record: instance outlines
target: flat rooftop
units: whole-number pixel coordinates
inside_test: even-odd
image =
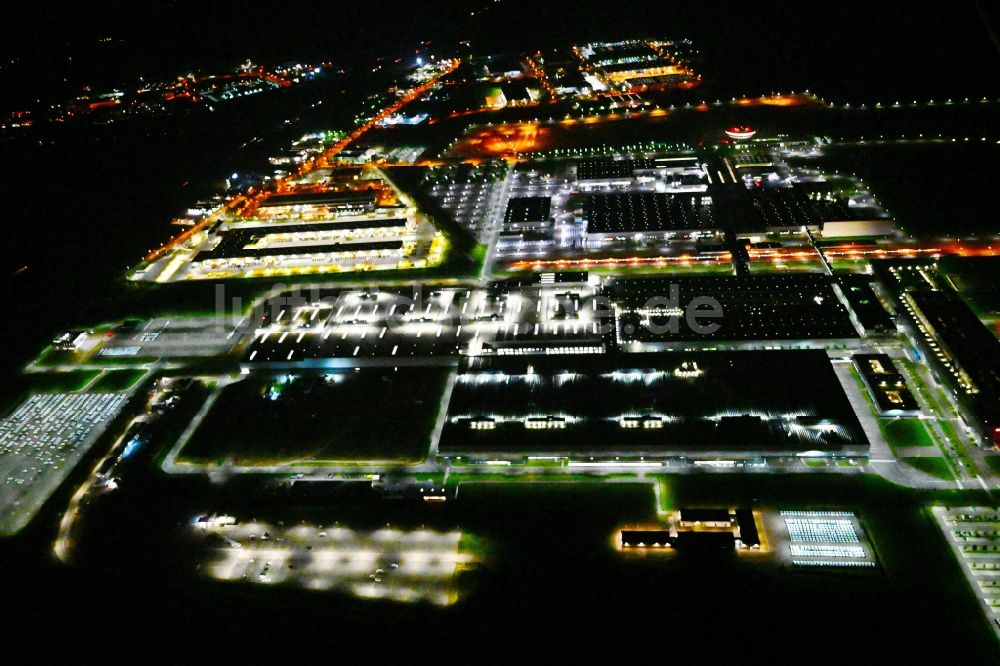
[[[577,179],[582,181],[589,180],[599,180],[625,178],[632,177],[637,170],[650,170],[656,168],[656,161],[652,159],[623,159],[601,158],[580,159],[577,163]]]
[[[728,509],[718,508],[682,508],[679,510],[681,523],[727,523],[731,522],[732,518]]]
[[[919,410],[919,406],[906,384],[904,377],[899,373],[892,360],[887,354],[855,354],[852,359],[876,404],[881,412],[915,412]]]
[[[986,424],[1000,426],[1000,341],[985,326],[959,295],[953,289],[934,291],[913,291],[907,292],[946,351],[969,377],[976,390],[970,401],[977,414]]]
[[[360,242],[289,245],[285,244],[276,246],[251,248],[245,246],[252,241],[242,242],[234,240],[230,242],[224,242],[214,249],[199,252],[194,261],[248,257],[291,256],[349,252],[364,252],[384,250],[399,250],[403,248],[403,241],[395,240]]]
[[[663,342],[687,340],[848,339],[859,337],[846,310],[832,290],[832,278],[819,274],[758,274],[742,276],[678,276],[666,278],[617,278],[606,287],[606,294],[614,301],[619,312],[620,339],[625,342]],[[720,328],[714,333],[697,333],[681,321],[677,331],[663,330],[664,318],[675,314],[664,300],[669,298],[672,289],[677,289],[677,307],[683,309],[696,297],[714,298],[722,308],[722,317],[705,321],[719,324]]]
[[[448,370],[440,367],[384,367],[315,372],[281,373],[255,372],[225,386],[180,453],[184,460],[200,462],[224,458],[238,463],[295,460],[418,460],[425,454]]]
[[[293,206],[298,205],[374,205],[376,194],[375,190],[347,190],[339,191],[297,192],[281,194],[271,194],[258,206],[262,208]]]
[[[661,57],[646,44],[631,45],[616,47],[600,47],[595,49],[593,55],[587,60],[588,64],[601,68],[625,62],[637,63],[657,60]]]
[[[621,545],[624,547],[664,547],[672,545],[673,539],[670,535],[669,530],[664,529],[662,530],[621,530],[620,535]]]
[[[701,195],[656,193],[652,192],[619,192],[607,194],[595,194],[587,197],[584,208],[587,221],[587,232],[591,234],[659,232],[698,230],[712,228],[708,207],[701,205]]]
[[[674,543],[674,547],[680,552],[689,551],[697,552],[698,554],[717,553],[729,554],[735,552],[735,535],[730,531],[680,531]]]
[[[403,244],[398,240],[373,241],[356,243],[335,242],[320,244],[285,242],[269,247],[250,247],[270,237],[276,239],[294,234],[320,234],[331,231],[346,232],[385,229],[403,229],[408,222],[404,217],[372,220],[336,221],[301,224],[270,224],[250,227],[238,226],[223,230],[219,243],[213,248],[200,251],[196,256],[195,261],[230,258],[306,254],[342,251],[346,249],[355,250],[400,248]]]
[[[859,274],[843,274],[836,276],[836,281],[861,325],[866,331],[880,334],[890,334],[896,330],[896,325],[892,317],[882,304],[872,285],[873,277]]]
[[[749,548],[760,546],[760,540],[753,513],[751,509],[736,509],[735,514],[739,530],[739,537],[743,546]]]
[[[708,193],[713,203],[714,214],[721,228],[732,231],[738,234],[759,233],[766,231],[767,227],[761,211],[755,205],[751,194],[742,183],[735,184],[712,182],[708,186]]]
[[[513,197],[509,199],[504,219],[504,225],[545,222],[550,218],[551,197]]]
[[[868,445],[853,410],[824,351],[818,350],[786,351],[688,352],[665,354],[617,354],[570,356],[516,356],[468,358],[461,364],[439,445],[442,455],[469,454],[627,456],[665,457],[707,454],[793,455],[816,450],[835,455],[864,455]]]
[[[849,220],[854,218],[845,201],[839,198],[830,199],[810,196],[808,188],[792,187],[777,187],[773,188],[757,188],[751,191],[753,206],[757,209],[767,228],[783,228],[809,226],[820,226],[826,222]]]

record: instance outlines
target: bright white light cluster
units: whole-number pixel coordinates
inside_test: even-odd
[[[195,528],[220,538],[227,544],[215,550],[215,558],[208,568],[209,575],[218,580],[265,584],[288,584],[315,590],[338,590],[363,598],[377,598],[403,602],[426,601],[440,605],[452,604],[458,597],[455,576],[461,568],[475,561],[475,555],[460,549],[462,534],[458,532],[441,533],[429,530],[406,531],[388,528],[366,533],[341,527],[327,528],[305,524],[285,530],[261,523],[225,524],[215,521],[195,522]]]

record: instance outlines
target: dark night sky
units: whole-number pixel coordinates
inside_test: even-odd
[[[833,97],[897,93],[902,96],[1000,94],[1000,53],[991,39],[984,15],[990,19],[994,33],[1000,33],[1000,3],[968,0],[932,5],[908,2],[730,2],[619,1],[611,2],[541,2],[525,0],[456,3],[436,1],[364,3],[299,3],[163,0],[126,2],[27,3],[12,9],[1,28],[0,53],[24,59],[15,68],[5,64],[0,76],[17,85],[8,94],[46,94],[63,82],[126,83],[138,76],[172,75],[187,68],[225,66],[249,57],[266,60],[330,58],[345,62],[405,52],[423,39],[450,40],[468,39],[481,51],[525,50],[586,40],[648,35],[692,38],[701,46],[720,75],[772,82],[775,87],[809,86]],[[490,6],[489,15],[470,17],[468,12]],[[110,45],[97,42],[103,36],[119,40]]]

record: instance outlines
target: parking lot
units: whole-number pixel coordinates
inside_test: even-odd
[[[269,585],[290,585],[315,590],[335,590],[363,598],[374,598],[402,602],[427,602],[437,605],[449,605],[459,599],[455,576],[476,561],[476,555],[461,548],[462,533],[425,530],[406,531],[387,527],[371,532],[362,532],[339,526],[300,525],[286,529],[260,522],[234,523],[232,518],[204,517],[193,523],[196,532],[215,537],[219,545],[211,549],[208,574],[217,580]]]
[[[1000,636],[1000,508],[988,506],[948,507],[937,506],[931,509],[933,516],[960,565],[973,593],[979,602],[994,631]]]
[[[459,181],[448,184],[436,184],[430,188],[431,195],[441,203],[442,207],[451,212],[456,222],[470,231],[482,242],[486,242],[492,229],[492,220],[496,209],[502,205],[503,181],[489,182],[463,182]]]
[[[634,159],[619,154],[613,159],[588,159],[526,163],[518,166],[512,175],[509,202],[520,201],[531,198],[548,200],[549,213],[546,220],[533,220],[527,225],[520,221],[511,221],[509,211],[497,242],[497,259],[508,267],[522,266],[524,261],[594,259],[602,257],[677,257],[681,255],[694,256],[701,250],[700,241],[718,244],[721,240],[711,222],[711,206],[705,207],[702,220],[690,220],[674,229],[675,219],[661,228],[653,224],[621,234],[596,233],[588,216],[588,197],[605,194],[657,197],[668,202],[694,200],[700,202],[706,186],[702,180],[702,173],[690,156]]]
[[[129,396],[123,393],[54,393],[29,396],[12,414],[0,421],[0,478],[3,482],[0,492],[0,535],[14,534],[26,525],[96,440],[106,426],[118,413]]]

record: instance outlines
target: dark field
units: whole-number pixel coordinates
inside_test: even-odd
[[[439,656],[479,650],[499,634],[506,635],[504,652],[539,657],[551,653],[565,657],[585,647],[590,655],[618,652],[620,640],[583,645],[567,643],[564,632],[574,627],[595,627],[626,642],[662,637],[665,626],[682,638],[673,653],[700,656],[703,664],[716,646],[755,645],[781,661],[795,657],[826,664],[839,644],[892,654],[892,661],[960,659],[992,664],[995,647],[989,630],[933,522],[921,507],[931,498],[866,477],[702,474],[665,478],[667,506],[745,506],[781,509],[841,509],[857,511],[875,548],[880,568],[875,573],[798,571],[743,559],[622,557],[612,549],[612,534],[623,525],[656,522],[653,494],[648,484],[463,484],[459,500],[428,511],[425,505],[358,498],[306,505],[260,493],[259,482],[244,478],[220,486],[192,480],[151,480],[101,502],[81,545],[78,569],[56,569],[57,576],[43,578],[36,588],[80,599],[73,607],[53,605],[45,595],[24,600],[29,612],[67,623],[69,636],[77,636],[76,612],[85,612],[94,621],[114,617],[118,628],[135,636],[154,636],[157,624],[167,619],[179,635],[195,634],[208,624],[215,628],[196,649],[214,651],[261,633],[281,645],[319,634],[342,649],[363,649],[387,635]],[[447,609],[352,600],[337,594],[304,592],[293,588],[228,586],[208,582],[197,574],[198,561],[183,523],[204,510],[229,511],[274,522],[340,525],[363,531],[388,524],[401,528],[459,529],[484,541],[490,553],[486,566],[463,579],[463,600]]]
[[[529,120],[536,118],[544,122],[517,122],[526,110],[505,111],[443,121],[429,128],[413,127],[400,134],[392,130],[369,136],[373,143],[438,146],[451,129],[453,136],[461,136],[463,128],[475,122],[484,124],[471,129],[449,152],[453,157],[486,158],[517,153],[527,154],[551,150],[640,145],[651,141],[693,145],[716,142],[723,137],[722,130],[733,125],[748,125],[757,129],[759,137],[787,136],[794,139],[824,136],[841,141],[914,138],[958,137],[959,141],[968,136],[977,141],[984,135],[994,141],[1000,132],[1000,118],[996,103],[943,104],[876,108],[831,108],[817,102],[805,102],[788,106],[763,105],[711,104],[640,114],[581,119],[570,108],[557,105],[540,108]],[[510,124],[499,124],[510,118]]]
[[[1000,146],[996,142],[998,131],[985,128],[981,132],[972,130],[971,141],[829,146],[824,157],[816,159],[792,159],[790,163],[859,176],[906,233],[919,237],[940,237],[993,236],[1000,232],[996,213],[1000,205],[1000,192],[995,185],[997,164],[1000,160]],[[986,142],[979,141],[984,134],[992,139]],[[991,110],[996,117],[1000,116],[995,105]]]

